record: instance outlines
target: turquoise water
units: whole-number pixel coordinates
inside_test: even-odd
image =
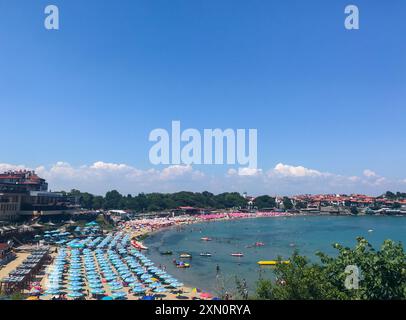
[[[153,234],[143,242],[149,247],[148,256],[158,265],[165,265],[168,272],[182,281],[188,286],[196,287],[213,292],[218,292],[221,287],[229,288],[230,292],[235,285],[235,276],[246,280],[251,291],[260,276],[268,277],[270,273],[269,267],[258,267],[257,260],[272,260],[280,256],[287,259],[296,247],[300,253],[316,260],[315,252],[322,251],[333,255],[337,251],[332,248],[332,244],[337,243],[352,247],[356,242],[356,236],[363,236],[377,248],[386,238],[406,243],[406,217],[371,216],[359,217],[315,216],[297,217],[265,218],[210,222],[169,229]],[[178,259],[181,252],[191,253],[193,257],[190,261],[192,267],[188,269],[177,269],[171,260]],[[266,243],[264,247],[247,247],[258,241]],[[234,252],[243,252],[245,257],[237,258],[229,255]],[[213,257],[199,257],[200,252],[211,252]],[[159,253],[168,250],[174,251],[172,256],[164,256]],[[212,241],[201,241],[200,237],[212,237]],[[220,277],[217,277],[216,264],[220,267]]]

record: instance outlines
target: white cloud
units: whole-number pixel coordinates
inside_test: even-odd
[[[367,169],[363,171],[363,174],[364,176],[369,178],[370,177],[376,177],[377,175],[374,171]]]
[[[253,168],[243,167],[245,168],[240,168],[237,170],[232,168],[227,171],[227,175],[230,176],[248,176],[252,177],[261,175],[262,173],[262,169]]]
[[[27,166],[21,165],[17,165],[2,163],[0,163],[0,172],[4,172],[12,170],[17,170],[30,169],[26,167]]]
[[[98,161],[90,165],[74,166],[66,162],[61,161],[49,166],[40,166],[35,169],[40,176],[48,180],[51,190],[69,190],[74,188],[98,194],[103,194],[109,190],[116,189],[122,193],[157,192],[174,192],[183,190],[198,191],[208,190],[215,193],[219,193],[227,191],[248,192],[252,194],[265,194],[282,195],[312,193],[356,193],[381,194],[387,190],[402,191],[406,183],[406,179],[394,181],[378,175],[372,171],[367,169],[359,176],[347,176],[321,171],[315,169],[279,163],[270,170],[244,168],[236,169],[229,169],[226,174],[207,174],[189,165],[174,165],[163,168],[140,169],[127,164]],[[19,170],[27,168],[23,165],[4,164],[0,165],[0,171]]]
[[[90,168],[96,170],[100,170],[113,171],[117,172],[118,171],[130,171],[134,169],[134,168],[125,164],[106,163],[101,161],[97,161],[99,162],[95,162]]]
[[[323,175],[324,174],[316,170],[306,168],[302,166],[295,166],[287,165],[280,163],[279,162],[269,174],[276,174],[281,176],[290,177],[319,177]]]
[[[196,178],[202,177],[205,175],[201,172],[193,169],[192,166],[188,165],[172,165],[162,170],[159,175],[160,179],[165,180],[173,180],[178,178],[187,176],[191,177],[195,179]]]

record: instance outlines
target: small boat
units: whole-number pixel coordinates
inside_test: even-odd
[[[134,241],[131,241],[132,246],[136,248],[136,249],[143,250],[148,250],[148,247],[144,246],[141,242],[133,240]]]
[[[258,261],[257,263],[260,265],[270,265],[285,264],[289,264],[290,262],[289,260],[281,261],[274,260],[270,260],[268,261]]]
[[[200,256],[210,257],[213,255],[211,253],[207,252],[203,253],[200,253]]]
[[[173,262],[176,266],[178,268],[189,268],[190,266],[190,264],[188,263],[186,263],[182,261],[176,261],[174,258]]]
[[[262,242],[256,242],[255,245],[257,247],[261,247],[266,245]]]
[[[242,253],[231,253],[231,256],[236,257],[242,257],[245,255]]]
[[[202,237],[201,240],[206,241],[212,241],[212,239],[208,237]]]
[[[187,253],[182,253],[182,255],[181,253],[179,257],[182,258],[192,258],[192,255]]]
[[[161,255],[171,255],[174,253],[172,251],[168,250],[169,251],[160,252]]]
[[[190,266],[190,264],[188,263],[180,263],[175,266],[178,268],[189,268]]]

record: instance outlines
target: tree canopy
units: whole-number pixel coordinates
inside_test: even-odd
[[[276,207],[276,203],[275,198],[271,197],[267,195],[263,195],[256,198],[255,197],[254,204],[258,209],[270,208],[274,208]]]
[[[147,194],[141,193],[135,196],[130,194],[126,196],[122,195],[116,190],[108,191],[104,197],[100,196],[95,196],[87,192],[83,193],[78,190],[72,190],[68,194],[78,198],[81,207],[88,209],[127,209],[140,212],[173,209],[183,206],[191,206],[201,208],[206,208],[225,209],[239,207],[245,207],[247,203],[246,199],[236,192],[223,193],[216,195],[206,191],[201,193],[196,193],[184,191],[170,194],[158,193],[153,193]]]
[[[275,280],[262,279],[257,284],[257,296],[261,299],[289,300],[294,299],[364,300],[383,300],[406,299],[406,256],[402,244],[386,240],[377,252],[368,241],[363,238],[358,238],[354,249],[348,248],[335,243],[334,247],[339,251],[337,257],[331,257],[323,253],[318,253],[321,263],[312,263],[308,258],[299,255],[297,251],[292,255],[289,264],[278,264],[275,268]],[[357,287],[348,287],[345,282],[352,273],[347,271],[349,266],[356,267],[359,272],[359,281]]]

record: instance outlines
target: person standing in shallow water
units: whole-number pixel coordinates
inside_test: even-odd
[[[218,274],[220,272],[220,268],[218,264],[216,266],[216,273]]]

